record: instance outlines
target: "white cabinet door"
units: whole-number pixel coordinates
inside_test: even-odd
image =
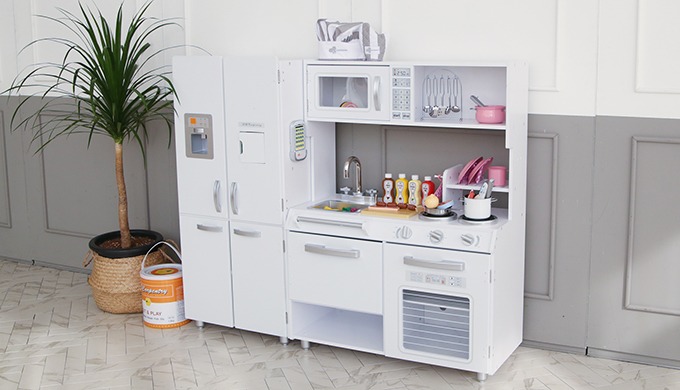
[[[382,243],[376,242],[291,232],[288,237],[288,258],[289,298],[294,301],[366,313],[382,314]]]
[[[283,231],[281,227],[245,223],[233,222],[231,228],[234,321],[237,328],[268,334],[280,336],[286,336],[286,310],[283,242]]]
[[[180,215],[183,279],[186,317],[195,320],[230,327],[234,326],[232,303],[232,288],[230,268],[229,239],[228,225],[226,220]]]
[[[282,223],[282,172],[280,158],[282,148],[280,132],[288,129],[287,124],[279,123],[279,95],[277,76],[278,62],[274,58],[261,60],[245,59],[225,59],[225,86],[228,174],[229,178],[230,220],[236,220],[278,224]]]
[[[178,199],[180,212],[206,216],[227,217],[227,175],[225,152],[224,99],[221,57],[193,56],[191,57],[176,57],[173,62],[173,83],[180,98],[175,103],[175,133],[178,183]],[[205,147],[210,153],[192,152],[192,141],[200,140],[200,135],[204,136]],[[197,129],[202,134],[193,134]]]

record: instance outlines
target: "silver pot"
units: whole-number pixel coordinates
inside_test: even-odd
[[[454,214],[452,207],[447,208],[443,209],[435,208],[429,208],[425,207],[424,210],[425,213],[432,216],[448,216]]]

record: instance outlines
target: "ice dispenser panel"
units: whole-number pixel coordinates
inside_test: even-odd
[[[212,159],[214,150],[213,145],[213,137],[212,116],[209,114],[195,114],[187,113],[184,118],[185,124],[186,156],[192,158]]]

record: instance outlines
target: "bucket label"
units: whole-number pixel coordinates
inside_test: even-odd
[[[170,303],[155,303],[148,298],[142,301],[143,311],[143,321],[148,324],[155,325],[166,325],[179,323],[185,321],[186,319],[184,315],[184,300]]]

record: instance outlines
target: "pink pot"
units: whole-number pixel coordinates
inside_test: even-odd
[[[490,106],[475,106],[476,114],[476,119],[478,123],[485,124],[497,124],[505,122],[505,106],[499,105],[494,105]]]

